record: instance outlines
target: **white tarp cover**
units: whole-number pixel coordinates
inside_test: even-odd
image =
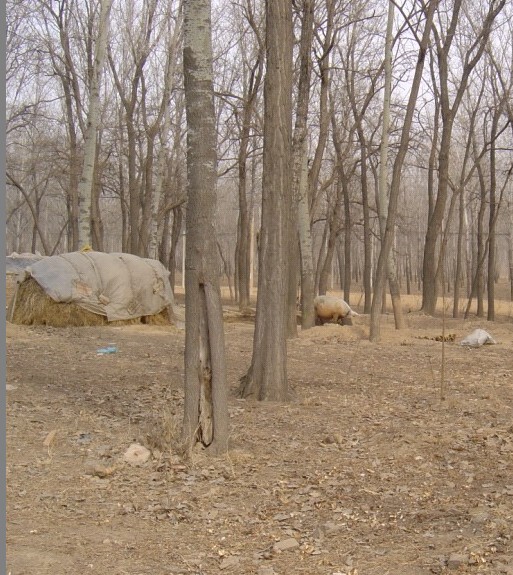
[[[22,272],[29,266],[40,260],[44,257],[38,254],[24,253],[19,254],[15,252],[6,257],[6,274],[18,274]]]
[[[108,321],[134,319],[143,316],[158,314],[167,306],[173,306],[173,296],[169,281],[169,271],[158,261],[124,253],[107,253],[90,251],[68,253],[44,258],[28,267],[22,275],[32,277],[43,289],[47,295],[57,302],[74,303],[94,313],[106,316]]]
[[[462,346],[477,347],[487,344],[496,344],[496,342],[493,338],[489,333],[482,329],[477,329],[467,336],[460,342]]]

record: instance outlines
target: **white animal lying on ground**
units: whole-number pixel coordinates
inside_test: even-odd
[[[463,346],[475,347],[479,347],[486,344],[496,344],[496,342],[490,334],[486,331],[482,329],[477,329],[463,339],[460,343]]]
[[[333,321],[342,325],[344,318],[349,318],[360,315],[352,310],[348,304],[341,298],[328,295],[319,295],[314,300],[314,304],[316,315],[316,322],[322,325],[326,322]]]

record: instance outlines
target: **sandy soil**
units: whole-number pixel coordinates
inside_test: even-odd
[[[198,450],[188,462],[173,451],[182,413],[184,332],[176,327],[72,328],[25,327],[7,324],[7,572],[13,575],[139,575],[218,574],[421,575],[433,573],[513,574],[513,325],[511,304],[506,304],[497,322],[446,319],[445,332],[457,334],[453,344],[431,340],[442,333],[442,320],[410,312],[406,330],[396,331],[390,314],[383,319],[381,344],[368,342],[368,317],[356,317],[352,326],[327,325],[303,332],[289,343],[288,374],[297,401],[286,404],[264,404],[237,399],[234,393],[251,360],[253,325],[227,310],[226,333],[228,377],[230,390],[231,450],[217,460]],[[497,344],[471,349],[459,345],[462,338],[479,326],[495,337]],[[125,451],[135,442],[151,450],[149,461],[137,467],[124,461]],[[118,353],[98,356],[97,349],[115,343]]]

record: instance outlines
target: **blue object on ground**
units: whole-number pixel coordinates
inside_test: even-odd
[[[97,351],[97,355],[101,355],[110,354],[116,353],[118,351],[116,346],[106,346],[108,347],[100,348]]]

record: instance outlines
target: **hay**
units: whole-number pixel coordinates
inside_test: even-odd
[[[16,290],[16,274],[6,273],[6,301],[5,299],[6,304],[6,308],[8,309],[11,301],[12,301],[14,294]]]
[[[152,315],[146,316],[142,316],[140,319],[140,323],[151,325],[169,325],[172,323],[171,314],[169,308],[164,308],[160,313]]]
[[[73,303],[56,302],[46,294],[39,284],[31,277],[19,284],[10,304],[7,317],[12,323],[24,325],[46,325],[54,327],[76,327],[110,325],[115,326],[143,324],[160,325],[170,325],[169,311],[165,309],[158,314],[125,320],[108,321],[106,316],[99,315],[89,311]]]

